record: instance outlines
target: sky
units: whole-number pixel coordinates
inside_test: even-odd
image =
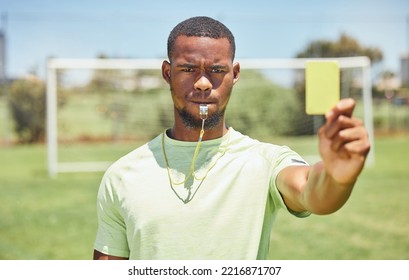
[[[44,0],[0,0],[0,12],[5,20],[0,23],[0,27],[5,31],[7,40],[6,59],[6,70],[9,77],[20,77],[29,72],[37,72],[41,77],[44,73],[47,57],[72,58],[94,58],[103,53],[109,57],[148,58],[165,58],[167,37],[170,31],[177,23],[191,16],[203,15],[216,18],[230,28],[236,39],[236,60],[243,58],[291,58],[304,49],[312,40],[337,40],[342,32],[356,38],[363,46],[380,48],[384,55],[383,61],[376,66],[378,72],[388,70],[400,74],[400,58],[405,52],[409,52],[409,0],[333,0],[329,1],[307,0],[266,1],[258,0],[247,1],[211,0],[204,1],[186,0],[175,1],[165,0],[108,0],[81,0],[60,1]]]

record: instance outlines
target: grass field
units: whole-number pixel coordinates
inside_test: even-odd
[[[409,137],[388,138],[376,138],[375,147],[376,166],[365,169],[350,199],[344,207],[336,213],[328,216],[314,216],[304,219],[295,218],[284,212],[280,213],[271,238],[271,259],[409,259]],[[0,192],[0,259],[11,259],[20,260],[39,259],[50,260],[91,259],[96,227],[95,199],[102,173],[82,173],[60,174],[55,178],[50,179],[47,175],[46,164],[46,148],[42,144],[32,146],[16,146],[0,148]],[[78,147],[76,151],[97,155],[112,152],[112,159],[131,149],[130,145],[113,150],[103,144]],[[291,141],[290,146],[301,151],[309,149],[303,141]]]

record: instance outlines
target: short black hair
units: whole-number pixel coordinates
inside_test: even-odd
[[[204,16],[199,16],[195,17],[192,17],[183,21],[176,25],[170,33],[168,38],[167,45],[167,51],[168,57],[170,60],[173,51],[175,42],[178,36],[199,37],[207,37],[217,39],[225,38],[229,41],[233,60],[235,56],[235,40],[233,35],[231,31],[222,23],[212,18]]]

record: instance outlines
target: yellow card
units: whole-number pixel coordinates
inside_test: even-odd
[[[338,63],[335,61],[309,61],[306,65],[306,113],[310,115],[323,115],[335,105],[340,100],[340,73]]]

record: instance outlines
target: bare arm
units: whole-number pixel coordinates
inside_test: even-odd
[[[354,185],[359,175],[363,168],[370,146],[366,131],[361,121],[352,117],[352,113],[354,109],[355,103],[352,99],[343,99],[333,109],[326,114],[326,123],[320,129],[318,134],[319,138],[319,149],[322,161],[310,167],[299,166],[287,167],[280,172],[277,178],[277,186],[282,195],[287,206],[294,211],[309,211],[316,214],[327,214],[335,212],[343,206],[348,199],[352,191]]]
[[[94,250],[93,257],[94,260],[128,260],[128,258],[126,258],[114,256],[104,254],[96,250]]]

